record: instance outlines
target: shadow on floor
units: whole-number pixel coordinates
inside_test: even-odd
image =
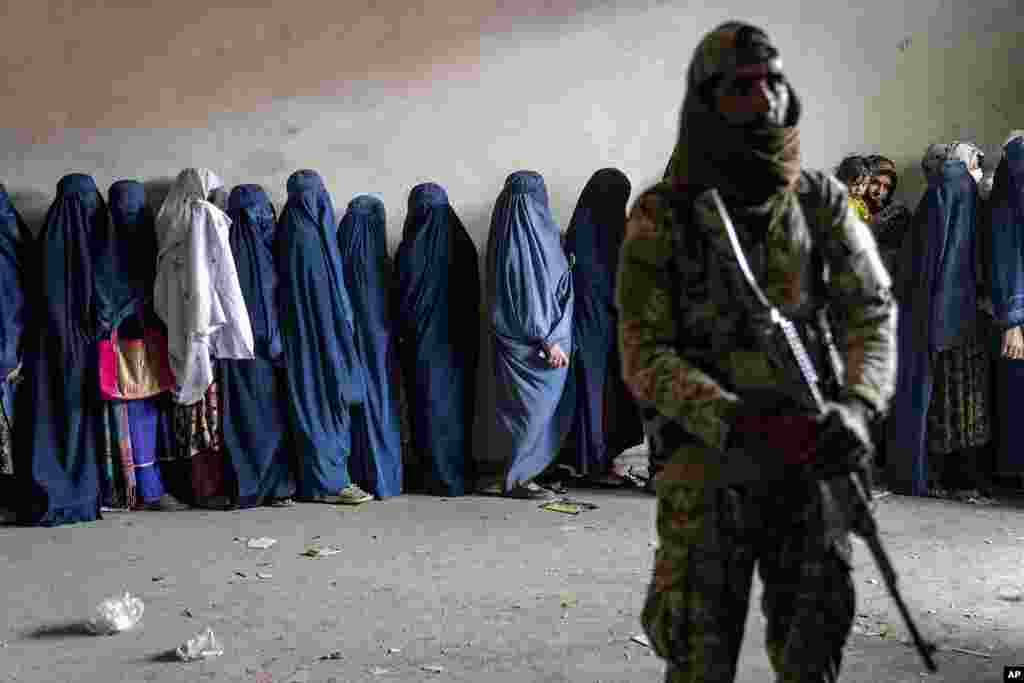
[[[172,663],[181,661],[177,654],[175,649],[170,649],[151,656],[145,660],[151,663]]]
[[[40,627],[27,633],[25,637],[36,639],[53,639],[80,636],[96,636],[89,629],[87,623],[82,621],[78,621]]]

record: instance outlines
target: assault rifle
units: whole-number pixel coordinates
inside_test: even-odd
[[[879,530],[868,503],[870,493],[863,484],[866,454],[862,445],[850,443],[840,454],[829,454],[828,462],[817,462],[806,467],[806,477],[824,483],[830,493],[841,523],[864,540],[912,638],[914,645],[929,672],[937,672],[937,667],[932,656],[937,648],[922,637],[899,590],[897,574],[881,542]],[[823,430],[838,427],[829,421],[842,419],[834,412],[825,417],[826,410],[818,375],[794,324],[782,315],[768,300],[758,285],[748,264],[729,215],[717,191],[712,189],[710,193],[723,222],[739,266],[754,295],[769,313],[780,345],[788,347],[789,360],[799,371],[800,376],[819,415],[823,417]],[[781,471],[771,472],[767,463],[753,462],[738,450],[729,452],[723,474],[726,482],[764,481],[773,474],[782,475]],[[839,355],[835,347],[825,313],[820,311],[818,323],[827,347],[835,384],[841,385],[844,376]]]

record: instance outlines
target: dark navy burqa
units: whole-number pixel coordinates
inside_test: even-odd
[[[30,271],[29,264],[32,236],[21,217],[14,207],[4,187],[0,184],[0,404],[3,435],[4,447],[11,448],[13,435],[10,431],[15,421],[15,385],[5,380],[21,363],[23,339],[28,313],[26,309],[26,278]],[[13,492],[8,490],[9,479],[4,478],[1,494],[6,508]],[[4,456],[0,461],[0,475],[11,475],[9,468],[13,463]]]
[[[36,267],[31,278],[34,317],[24,353],[24,382],[18,395],[19,418],[15,426],[16,473],[24,499],[21,508],[23,520],[29,524],[52,525],[96,520],[99,516],[99,475],[97,455],[103,406],[98,393],[96,352],[97,304],[93,291],[93,265],[99,255],[98,247],[108,230],[109,213],[92,177],[82,174],[70,174],[61,179],[36,245]]]
[[[495,421],[489,448],[498,452],[506,466],[505,490],[530,481],[550,466],[570,427],[574,402],[571,397],[568,368],[551,368],[541,355],[545,345],[559,344],[567,357],[572,351],[573,285],[568,262],[561,243],[561,234],[550,213],[546,188],[542,176],[532,171],[519,171],[509,176],[493,210],[487,249],[487,294],[489,321],[494,343]]]
[[[617,316],[615,308],[615,283],[620,248],[625,235],[626,207],[631,189],[630,180],[618,169],[607,168],[598,171],[592,176],[580,196],[566,235],[566,250],[574,256],[573,283],[575,300],[573,338],[576,353],[574,365],[576,406],[574,427],[576,434],[574,465],[580,475],[603,475],[608,469],[612,458],[624,449],[642,442],[643,434],[640,416],[622,380],[617,345]]]
[[[976,184],[962,161],[945,161],[938,172],[929,179],[929,185],[916,210],[899,259],[896,277],[896,289],[901,308],[898,329],[898,364],[897,385],[890,413],[887,476],[895,491],[919,496],[928,495],[927,418],[933,387],[931,354],[958,346],[973,329],[977,313],[975,249],[978,194]]]
[[[280,278],[279,309],[288,391],[288,407],[298,468],[298,495],[305,500],[337,494],[351,483],[348,467],[350,448],[350,405],[363,402],[365,395],[363,371],[354,338],[353,313],[340,262],[333,205],[320,177],[315,171],[303,170],[294,173],[287,182],[288,199],[280,215],[275,245],[276,261]]]
[[[993,304],[1000,329],[1004,330],[1024,324],[1024,138],[1018,137],[1007,144],[995,174],[992,192],[988,202],[991,248],[991,287]],[[996,402],[998,418],[998,452],[995,459],[996,474],[1002,476],[1024,476],[1024,421],[1013,419],[1024,399],[1024,360],[1010,359],[999,355],[996,365]]]
[[[347,290],[353,307],[355,335],[359,356],[363,363],[366,382],[366,402],[352,411],[352,449],[349,468],[353,479],[360,487],[379,498],[386,498],[402,492],[402,464],[400,431],[396,405],[392,397],[391,380],[397,360],[392,340],[389,304],[391,276],[387,253],[385,211],[383,203],[374,197],[364,195],[355,198],[350,202],[338,228],[338,241]]]
[[[469,235],[453,209],[443,188],[432,182],[413,187],[408,200],[408,210],[395,262],[397,280],[395,326],[408,405],[412,447],[430,463],[429,488],[438,487],[445,495],[463,495],[466,491],[467,469],[471,462],[471,436],[473,427],[476,373],[479,354],[480,275],[477,251]]]
[[[254,337],[255,358],[251,360],[221,360],[219,380],[223,441],[236,488],[235,495],[239,507],[249,507],[295,495],[295,483],[290,461],[290,447],[287,420],[287,382],[282,365],[283,350],[278,312],[278,278],[273,251],[277,219],[273,205],[261,185],[236,186],[229,196],[227,213],[231,220],[229,240]]]
[[[120,180],[111,185],[108,196],[111,219],[107,233],[97,240],[98,257],[94,271],[94,283],[99,337],[106,337],[119,324],[141,312],[151,303],[156,270],[157,246],[153,214],[146,205],[145,187],[136,180]],[[152,315],[147,315],[147,322],[154,322]],[[128,334],[132,337],[141,337],[141,334]]]
[[[109,338],[116,328],[120,339],[143,338],[145,326],[163,326],[152,310],[152,295],[156,270],[157,246],[153,214],[147,206],[144,184],[134,180],[121,180],[112,184],[108,192],[108,204],[111,218],[108,231],[97,243],[98,255],[95,263],[93,284],[95,300],[98,339]],[[170,430],[170,413],[165,399],[159,396],[148,399],[127,401],[123,408],[127,413],[129,432],[121,436],[130,440],[139,497],[145,502],[155,502],[166,492],[156,460],[167,457],[171,453]],[[109,471],[102,479],[106,501],[110,498],[114,481]],[[106,402],[105,407],[111,410],[119,408],[119,402]],[[117,420],[110,414],[107,419]]]

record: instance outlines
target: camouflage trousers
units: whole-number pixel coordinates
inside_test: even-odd
[[[643,626],[657,655],[667,660],[666,683],[732,683],[743,637],[755,565],[764,587],[761,609],[766,619],[767,651],[780,683],[832,683],[838,679],[843,648],[851,628],[855,611],[855,596],[850,574],[851,549],[847,532],[825,534],[818,491],[801,483],[775,485],[773,489],[703,487],[693,482],[659,481],[657,522],[660,544],[656,552],[654,573],[642,614]]]

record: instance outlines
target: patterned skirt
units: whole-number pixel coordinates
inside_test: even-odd
[[[927,417],[927,442],[929,451],[934,454],[945,455],[961,450],[983,446],[990,441],[992,428],[991,381],[991,361],[989,336],[984,316],[979,316],[979,327],[961,346],[931,354],[933,381],[933,391]]]
[[[4,381],[0,381],[0,422],[0,475],[13,475],[13,440],[14,402],[15,384]]]
[[[190,406],[175,405],[174,410],[174,438],[173,459],[180,464],[187,464],[193,500],[200,504],[207,499],[230,495],[229,484],[227,480],[227,456],[223,447],[218,388],[215,381],[208,389],[201,400]]]

